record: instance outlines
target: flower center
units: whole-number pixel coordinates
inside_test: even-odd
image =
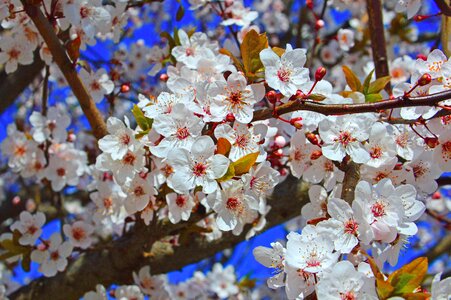
[[[370,156],[374,159],[379,158],[382,156],[382,150],[380,146],[376,146],[372,148],[370,152]]]
[[[63,168],[58,168],[56,171],[57,175],[61,177],[65,175],[66,174],[66,170]]]
[[[187,128],[185,127],[181,127],[183,128],[178,128],[176,133],[176,137],[180,140],[184,140],[185,139],[189,136],[189,132]]]
[[[123,134],[122,136],[121,134],[120,141],[123,145],[128,145],[130,143],[131,139],[129,135],[127,134]]]
[[[442,156],[447,162],[450,158],[451,160],[451,141],[448,141],[442,144]]]
[[[124,164],[130,165],[134,165],[135,159],[136,161],[136,156],[132,153],[131,152],[127,152],[127,153],[123,158],[122,160]]]
[[[358,227],[359,227],[358,223],[354,220],[352,219],[348,219],[350,220],[346,221],[344,228],[344,232],[348,234],[357,235]]]
[[[351,134],[349,131],[344,131],[346,132],[340,132],[339,136],[335,140],[342,144],[343,146],[347,146],[348,144],[356,141],[356,140]]]
[[[291,73],[290,70],[284,69],[286,68],[282,68],[277,71],[277,75],[280,81],[284,82],[288,82],[290,78]]]
[[[176,200],[176,202],[175,200],[177,206],[180,207],[184,207],[187,201],[187,197],[183,195],[177,195]]]
[[[237,135],[235,142],[238,147],[241,148],[245,148],[247,146],[248,142],[248,137],[245,135]]]
[[[199,162],[195,164],[193,168],[193,174],[198,177],[202,176],[206,174],[207,166],[204,164]]]
[[[11,49],[8,53],[9,57],[13,60],[17,60],[19,57],[21,53],[21,51],[15,48]]]
[[[340,293],[340,296],[341,300],[355,300],[356,298],[353,292],[351,291],[349,291],[345,293]]]
[[[229,95],[228,99],[232,105],[233,106],[235,106],[241,104],[243,102],[243,98],[241,92],[239,91],[235,92],[231,92]]]
[[[236,198],[234,197],[230,197],[232,198],[228,198],[226,204],[227,209],[232,210],[234,211],[238,209],[240,205],[240,201]]]
[[[134,191],[134,195],[138,197],[145,195],[145,192],[143,188],[141,187],[143,186],[139,186],[135,187]]]
[[[81,228],[76,227],[78,228],[73,228],[72,231],[72,235],[75,240],[79,241],[85,238],[86,234],[84,230]]]
[[[372,205],[371,210],[372,213],[375,218],[376,216],[376,218],[384,216],[386,213],[385,209],[386,205],[383,203],[379,201]]]

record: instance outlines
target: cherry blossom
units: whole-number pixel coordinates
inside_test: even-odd
[[[42,227],[45,223],[46,219],[44,214],[42,212],[38,212],[33,215],[26,211],[22,211],[19,216],[20,220],[17,221],[10,226],[11,230],[14,231],[16,230],[20,232],[21,235],[18,242],[22,245],[34,245],[35,243],[42,233]]]

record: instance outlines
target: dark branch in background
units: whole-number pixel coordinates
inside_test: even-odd
[[[371,41],[371,45],[376,76],[378,78],[383,77],[389,75],[388,60],[386,48],[385,34],[383,21],[381,0],[367,0],[367,9],[369,20],[369,28]],[[387,93],[391,94],[391,89],[390,84],[387,84],[385,90],[386,88]]]
[[[183,234],[189,226],[202,219],[205,215],[197,213],[192,215],[189,221],[176,224],[152,224],[148,227],[139,222],[132,231],[113,243],[107,248],[95,250],[84,253],[69,265],[66,271],[51,278],[42,278],[34,281],[15,292],[8,298],[17,300],[36,299],[69,300],[78,299],[89,290],[95,290],[95,286],[100,283],[106,286],[113,284],[127,284],[131,283],[133,271],[138,271],[141,266],[150,264],[152,274],[166,273],[183,267],[188,264],[197,262],[225,249],[230,248],[245,239],[245,234],[250,226],[245,226],[244,233],[239,236],[234,236],[230,233],[225,233],[220,240],[209,242],[195,234],[188,242],[175,249],[162,249],[152,252],[151,257],[146,257],[145,253],[149,252],[155,242],[168,235]],[[307,186],[294,178],[289,176],[284,182],[277,186],[272,196],[268,199],[268,203],[272,208],[266,218],[268,222],[263,231],[289,220],[299,215],[302,206],[308,202]]]
[[[410,97],[401,96],[394,99],[389,99],[374,103],[354,104],[322,104],[321,102],[307,101],[291,101],[276,108],[277,114],[280,115],[296,111],[311,111],[327,115],[339,115],[363,113],[372,112],[377,113],[383,110],[406,107],[423,106],[434,106],[440,102],[451,99],[451,90],[426,96]],[[255,111],[253,121],[269,119],[273,117],[273,109],[269,108]]]
[[[445,0],[434,0],[434,1],[444,15],[449,16],[447,17],[451,16],[451,7],[447,4]]]
[[[79,102],[82,109],[92,128],[94,136],[98,139],[102,138],[107,133],[105,121],[102,116],[78,75],[76,70],[65,51],[52,26],[40,10],[40,5],[34,5],[25,0],[21,0],[28,15],[31,19],[46,43],[56,63],[60,69]]]
[[[8,74],[7,75],[5,71],[1,71],[0,76],[0,93],[1,97],[0,106],[0,114],[4,111],[14,103],[14,102],[20,95],[31,83],[41,72],[44,66],[44,62],[40,59],[38,51],[35,51],[34,56],[34,62],[29,65],[20,65],[15,73]]]

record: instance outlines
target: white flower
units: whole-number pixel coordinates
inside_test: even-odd
[[[391,135],[388,135],[387,128],[384,124],[377,122],[371,128],[369,138],[369,142],[365,146],[370,155],[370,160],[366,162],[366,165],[371,166],[377,168],[389,162],[392,158],[396,156],[396,149],[395,142]]]
[[[168,204],[168,211],[169,209],[168,217],[171,222],[175,224],[181,220],[186,221],[189,219],[192,210],[195,205],[192,195],[182,195],[174,193],[170,193],[166,195],[166,200]]]
[[[124,202],[125,209],[129,215],[133,214],[144,209],[149,203],[151,196],[157,194],[153,185],[151,176],[147,173],[142,172],[137,174],[136,174],[132,180],[127,182],[124,187],[124,192],[128,195]]]
[[[88,300],[107,300],[108,298],[106,290],[104,286],[100,284],[96,285],[96,291],[90,291],[84,294],[83,299]]]
[[[151,103],[144,95],[140,94],[139,97],[140,101],[149,101],[149,104],[142,107],[142,111],[143,110],[146,117],[153,119],[157,118],[160,114],[167,114],[171,112],[174,105],[178,103],[187,103],[187,97],[180,95],[173,94],[166,92],[162,92],[156,99],[152,99]]]
[[[305,133],[304,131],[296,131],[292,136],[290,142],[289,156],[290,168],[292,175],[298,178],[302,177],[303,173],[310,164],[311,159],[310,157],[313,151],[321,150],[318,146],[313,145],[306,140]]]
[[[270,48],[265,49],[260,52],[260,58],[265,68],[265,79],[269,86],[281,92],[284,96],[289,97],[295,94],[301,85],[309,81],[309,73],[308,69],[303,67],[306,61],[306,53],[305,49],[294,49],[288,44],[286,50],[282,56],[280,57]]]
[[[79,175],[77,172],[78,166],[76,161],[71,161],[65,160],[60,157],[54,155],[49,158],[49,164],[45,170],[45,175],[47,179],[51,181],[51,186],[54,191],[60,191],[67,185],[74,186],[78,184],[79,180]]]
[[[35,250],[31,254],[31,260],[40,264],[39,269],[37,269],[47,277],[51,277],[55,276],[58,271],[60,272],[64,271],[68,263],[67,258],[71,255],[73,248],[72,244],[68,241],[63,242],[61,235],[58,233],[54,233],[49,240],[42,244]]]
[[[103,152],[110,154],[112,159],[117,160],[121,159],[124,157],[128,150],[133,151],[139,146],[139,142],[135,139],[134,132],[130,127],[129,123],[128,118],[125,117],[125,124],[120,120],[114,117],[110,117],[107,121],[107,129],[109,134],[104,137],[98,141],[99,147]]]
[[[141,292],[139,287],[135,285],[130,285],[126,286],[119,286],[115,291],[115,298],[118,300],[144,300],[144,296]]]
[[[44,214],[42,212],[38,212],[33,215],[26,211],[22,211],[19,216],[20,220],[19,220],[14,223],[10,227],[12,231],[18,230],[21,234],[21,237],[19,239],[19,243],[22,245],[33,245],[40,236],[42,232],[42,227],[45,223],[46,219]]]
[[[183,193],[195,188],[197,186],[202,186],[202,191],[207,194],[217,191],[218,185],[215,179],[219,178],[225,174],[229,165],[229,159],[221,154],[214,155],[215,146],[213,140],[207,136],[201,136],[193,140],[191,151],[181,148],[176,148],[169,152],[168,157],[168,163],[176,170],[168,179],[169,186],[179,193]]]
[[[235,25],[244,27],[248,27],[252,21],[253,21],[258,17],[258,13],[255,11],[251,11],[245,7],[241,1],[234,1],[232,5],[226,8],[225,13],[225,20],[220,23],[225,26]]]
[[[361,118],[345,116],[346,117],[338,117],[334,120],[328,119],[321,121],[319,128],[320,136],[324,142],[324,146],[322,146],[322,152],[324,156],[332,160],[340,162],[346,155],[350,155],[352,160],[357,163],[365,163],[370,159],[370,155],[362,144],[362,142],[368,139],[368,133],[365,124]]]
[[[233,234],[240,234],[244,225],[252,222],[257,218],[258,202],[256,199],[251,196],[244,193],[242,184],[235,181],[228,181],[223,183],[222,184],[222,189],[215,194],[208,194],[208,201],[209,205],[217,214],[216,222],[220,230],[227,231],[233,230]]]
[[[439,142],[440,144],[436,147],[435,148],[433,154],[434,162],[439,166],[442,171],[447,172],[451,171],[451,133],[448,129],[439,135]]]
[[[284,280],[284,263],[286,250],[279,242],[271,243],[271,248],[261,246],[257,247],[253,250],[253,254],[256,260],[263,265],[269,268],[273,268],[275,275],[269,278],[267,282],[268,286],[273,289],[281,287],[285,285]]]
[[[337,39],[340,47],[343,51],[349,51],[354,45],[354,32],[353,30],[340,28],[338,31],[337,35]]]
[[[91,236],[94,231],[94,227],[86,222],[81,221],[77,221],[71,225],[67,224],[63,225],[63,230],[64,234],[68,237],[73,246],[82,248],[83,249],[87,249],[91,245],[92,241]]]
[[[227,84],[223,84],[219,83],[213,90],[212,93],[216,95],[213,99],[210,109],[212,115],[224,118],[228,113],[232,113],[238,122],[245,124],[251,122],[253,117],[253,105],[259,101],[264,97],[265,91],[264,85],[258,84],[247,85],[246,78],[240,73],[231,73],[227,79]]]
[[[310,220],[320,218],[325,218],[327,213],[327,201],[328,195],[326,190],[322,186],[318,185],[313,185],[308,189],[309,200],[311,200],[302,207],[301,214],[306,220]]]
[[[151,147],[151,151],[155,156],[163,158],[167,156],[170,150],[177,148],[181,148],[190,149],[195,137],[199,136],[203,127],[203,121],[186,108],[184,104],[179,103],[173,106],[172,111],[168,114],[161,115],[155,118],[152,128],[164,137],[157,146]]]
[[[178,36],[180,41],[181,46],[177,46],[172,49],[172,54],[176,59],[177,61],[182,62],[188,67],[192,69],[196,69],[198,63],[201,58],[206,56],[213,55],[213,51],[216,47],[210,44],[209,40],[206,34],[201,32],[195,32],[190,38],[184,30],[180,29],[178,32]]]
[[[134,271],[133,274],[133,279],[135,284],[139,286],[142,292],[147,295],[151,296],[152,299],[168,299],[166,290],[167,284],[166,275],[151,276],[150,271],[150,266],[145,266],[140,269],[137,275]]]
[[[229,124],[222,124],[217,126],[214,133],[216,138],[226,138],[232,145],[229,156],[232,161],[236,161],[247,154],[260,152],[260,156],[256,161],[260,161],[264,159],[266,154],[261,145],[267,133],[267,126],[263,124],[259,124],[249,127],[245,124],[243,124],[235,121],[233,129]]]
[[[4,65],[6,73],[11,73],[17,70],[18,64],[27,65],[31,64],[34,60],[33,51],[32,47],[28,47],[25,39],[20,37],[16,35],[16,38],[8,36],[3,37],[0,41],[0,64]]]
[[[417,59],[415,65],[415,69],[419,74],[418,78],[423,74],[428,73],[434,79],[442,77],[442,67],[448,59],[442,51],[438,49],[434,49],[428,56],[426,61],[422,59]],[[418,0],[414,1],[422,2]]]
[[[336,300],[351,299],[374,300],[378,299],[376,292],[375,282],[374,279],[367,278],[364,274],[357,271],[355,269],[351,262],[347,261],[340,261],[332,267],[330,271],[324,274],[324,276],[319,282],[316,287],[316,289],[318,300]]]
[[[339,253],[334,251],[334,244],[332,240],[326,236],[317,234],[314,238],[304,233],[305,227],[301,236],[293,231],[287,236],[288,242],[287,241],[286,263],[292,267],[300,269],[306,272],[317,273],[330,267],[338,261]]]
[[[114,84],[109,78],[107,74],[105,69],[100,69],[93,73],[89,73],[86,69],[82,68],[79,74],[81,79],[85,85],[89,93],[93,97],[94,102],[98,103],[103,99],[104,95],[110,94],[114,89]]]
[[[62,143],[66,141],[67,137],[67,133],[66,129],[70,124],[70,118],[68,114],[58,107],[49,107],[46,117],[40,113],[36,111],[33,112],[30,117],[30,122],[34,128],[33,137],[36,142],[41,143],[48,139],[52,139],[54,141],[58,143]]]
[[[440,280],[442,273],[439,273],[434,276],[432,283],[431,292],[431,300],[448,300],[450,299],[451,291],[451,277],[446,278],[440,281]]]
[[[267,160],[257,165],[254,165],[248,172],[241,177],[245,186],[246,191],[252,193],[256,198],[265,199],[266,196],[271,193],[273,189],[277,184],[279,180],[280,173],[272,168]]]
[[[437,190],[437,184],[435,180],[442,174],[439,165],[434,162],[433,155],[433,151],[425,151],[412,160],[412,161],[405,164],[405,169],[409,172],[409,176],[406,182],[415,186],[421,191],[426,193],[431,194]]]
[[[398,13],[402,13],[407,12],[407,15],[410,20],[420,9],[422,1],[420,0],[398,0],[396,5],[395,10]]]
[[[213,266],[212,271],[207,274],[207,278],[209,279],[210,283],[210,290],[214,292],[221,299],[227,298],[232,296],[238,293],[239,289],[236,283],[236,277],[234,273],[233,265],[230,265],[225,268],[219,263],[215,263]]]
[[[326,232],[332,235],[334,244],[336,250],[342,253],[350,253],[354,247],[358,244],[359,224],[354,218],[352,209],[346,201],[338,198],[332,198],[328,200],[327,211],[331,218],[325,221],[320,222],[317,226],[318,230]]]

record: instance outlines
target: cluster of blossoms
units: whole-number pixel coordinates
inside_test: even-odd
[[[326,80],[326,69],[320,66],[311,79],[307,50],[286,45],[285,49],[269,46],[265,35],[252,25],[258,13],[245,7],[241,1],[225,1],[224,5],[204,0],[191,0],[191,9],[204,13],[211,8],[222,17],[221,25],[239,29],[235,41],[227,40],[223,48],[205,33],[178,29],[164,46],[147,47],[141,40],[114,53],[111,68],[79,68],[79,77],[96,103],[129,91],[131,85],[116,83],[142,80],[143,70],[151,76],[160,75],[160,88],[156,94],[144,82],[132,111],[134,119],[129,118],[120,111],[107,119],[107,134],[97,141],[101,152],[89,151],[87,133],[68,130],[72,121],[64,106],[52,106],[45,110],[32,112],[28,119],[31,126],[19,129],[13,124],[8,126],[8,137],[1,142],[1,152],[10,169],[22,178],[51,190],[55,205],[71,215],[61,218],[61,230],[44,239],[42,231],[47,218],[36,206],[28,207],[0,238],[1,252],[11,262],[30,260],[39,264],[39,271],[49,278],[65,270],[69,261],[85,251],[94,250],[111,237],[118,238],[130,230],[132,223],[152,226],[167,219],[172,224],[192,221],[192,214],[202,215],[193,222],[205,241],[219,240],[226,232],[249,239],[266,227],[271,207],[266,200],[277,185],[291,175],[307,183],[310,202],[302,208],[302,231],[288,233],[286,246],[276,241],[271,248],[257,247],[254,251],[255,259],[276,272],[267,282],[270,289],[284,288],[287,299],[302,299],[315,292],[318,299],[378,299],[375,270],[385,264],[396,265],[402,249],[419,230],[415,221],[426,218],[425,210],[448,214],[451,204],[437,194],[437,180],[444,172],[451,172],[451,117],[436,114],[450,109],[451,101],[447,100],[428,106],[409,106],[376,113],[332,114],[303,110],[279,114],[278,107],[296,104],[360,104],[381,100],[385,94],[372,79],[371,64],[357,66],[354,78],[370,72],[361,89],[350,78],[349,70],[344,76],[332,67]],[[233,269],[216,264],[209,274],[196,272],[191,280],[175,285],[169,284],[166,275],[151,276],[149,266],[132,275],[136,285],[119,286],[110,294],[117,299],[144,299],[145,295],[158,299],[258,299],[271,294],[263,289],[250,290],[246,281],[238,281]],[[98,38],[117,40],[134,12],[127,1],[43,1],[42,10],[59,31],[69,30],[70,39],[66,42],[82,49],[94,44]],[[451,89],[451,60],[439,49],[415,59],[405,54],[391,61],[392,97],[410,98],[446,92]],[[17,70],[17,64],[31,64],[36,48],[50,69],[53,81],[65,84],[37,30],[22,9],[21,1],[0,0],[0,20],[11,36],[0,40],[0,60],[8,73]],[[333,66],[339,59],[351,66],[360,54],[348,53],[362,38],[357,20],[348,28],[341,28],[319,51],[321,62]],[[262,2],[255,10],[264,12],[263,23],[269,34],[285,33],[290,27],[284,4],[278,0]],[[71,187],[89,192],[87,205],[71,207],[62,200]],[[409,18],[418,13],[420,1],[391,1],[396,12],[407,11]],[[438,299],[449,292],[448,280],[435,279],[431,299]],[[352,14],[356,14],[365,1],[331,1],[330,5],[339,9],[352,7]],[[352,200],[348,196],[350,187],[344,174],[357,165],[359,178],[352,187]],[[96,292],[88,292],[83,299],[108,299],[106,288],[98,284]],[[167,242],[172,247],[181,247],[178,233]],[[0,300],[6,291],[0,283]],[[346,83],[352,91],[341,89]]]

